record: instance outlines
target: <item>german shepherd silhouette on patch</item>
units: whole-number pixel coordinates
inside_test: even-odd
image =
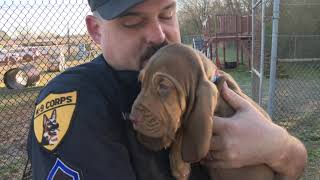
[[[58,138],[59,124],[57,121],[57,116],[56,109],[54,109],[49,119],[46,115],[47,114],[44,114],[43,119],[43,132],[41,144],[44,145],[54,145],[57,141],[58,143]]]

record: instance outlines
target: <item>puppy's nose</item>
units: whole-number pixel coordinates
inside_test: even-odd
[[[142,117],[140,113],[130,113],[129,118],[132,122],[132,123],[136,125],[141,122],[142,122],[143,118],[142,120]]]

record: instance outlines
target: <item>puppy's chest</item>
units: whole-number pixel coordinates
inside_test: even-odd
[[[175,180],[171,175],[169,159],[169,150],[164,150],[155,152],[147,149],[141,144],[137,141],[136,133],[133,128],[130,121],[126,121],[126,130],[127,134],[128,144],[127,144],[132,166],[136,174],[138,180],[144,180]]]

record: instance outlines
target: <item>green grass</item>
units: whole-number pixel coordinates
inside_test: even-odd
[[[289,75],[289,78],[306,79],[312,79],[319,80],[320,78],[320,67],[319,63],[313,62],[315,63],[309,62],[311,63],[305,62],[307,63],[281,63],[277,66],[283,69],[284,69],[285,73]]]
[[[25,160],[21,160],[21,158],[19,161],[13,162],[6,166],[1,168],[0,171],[0,179],[10,179],[14,177],[22,177],[22,173],[25,163],[26,163]]]
[[[232,48],[226,48],[226,62],[236,62],[236,49]],[[220,58],[220,60],[223,60],[223,48],[219,47],[218,50],[218,54]],[[240,51],[239,53],[239,59],[240,57]]]
[[[320,147],[315,147],[312,149],[309,148],[308,151],[308,157],[309,161],[316,161],[320,159]]]
[[[243,91],[248,95],[250,96],[252,95],[251,93],[252,89],[251,84],[251,73],[248,68],[244,65],[238,65],[238,67],[234,69],[224,69],[222,70],[230,74],[240,86]]]
[[[224,69],[222,70],[228,73],[240,84],[246,85],[250,85],[251,83],[251,73],[248,68],[244,65],[238,65],[238,67],[234,69]]]
[[[236,56],[237,58],[237,49],[232,47],[227,48],[226,46],[225,57],[226,55],[225,59],[226,57],[226,62],[235,62],[237,61]],[[218,53],[220,61],[223,62],[224,58],[223,55],[223,49],[222,47],[218,47]],[[238,53],[239,59],[240,64],[241,62],[241,52],[239,48],[239,55]],[[244,56],[243,62],[246,62],[247,60]],[[215,50],[213,50],[213,53],[215,53]],[[215,56],[215,54],[212,55]]]

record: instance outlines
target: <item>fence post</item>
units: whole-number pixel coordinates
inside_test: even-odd
[[[260,69],[259,86],[259,93],[258,102],[261,107],[262,103],[263,87],[263,85],[264,69],[265,49],[265,14],[266,0],[262,0],[262,6],[261,21],[262,19],[261,28],[261,41],[260,64]]]
[[[297,36],[294,36],[294,50],[293,54],[294,52],[293,58],[296,59],[296,53],[297,47],[296,49],[297,45]]]
[[[275,94],[276,78],[276,67],[277,59],[278,39],[278,32],[279,18],[280,0],[274,0],[273,7],[273,16],[272,35],[272,46],[271,53],[270,76],[270,80],[269,93],[268,112],[271,117],[272,117],[273,113],[274,98]]]
[[[254,77],[253,68],[253,62],[254,56],[255,40],[255,27],[254,29],[255,17],[254,19],[255,15],[255,7],[254,9],[255,4],[255,0],[252,0],[252,13],[251,20],[252,18],[251,32],[252,30],[251,34],[252,38],[251,39],[251,57],[250,62],[251,66],[249,67],[252,73],[251,74],[251,78],[253,83],[253,75]]]

